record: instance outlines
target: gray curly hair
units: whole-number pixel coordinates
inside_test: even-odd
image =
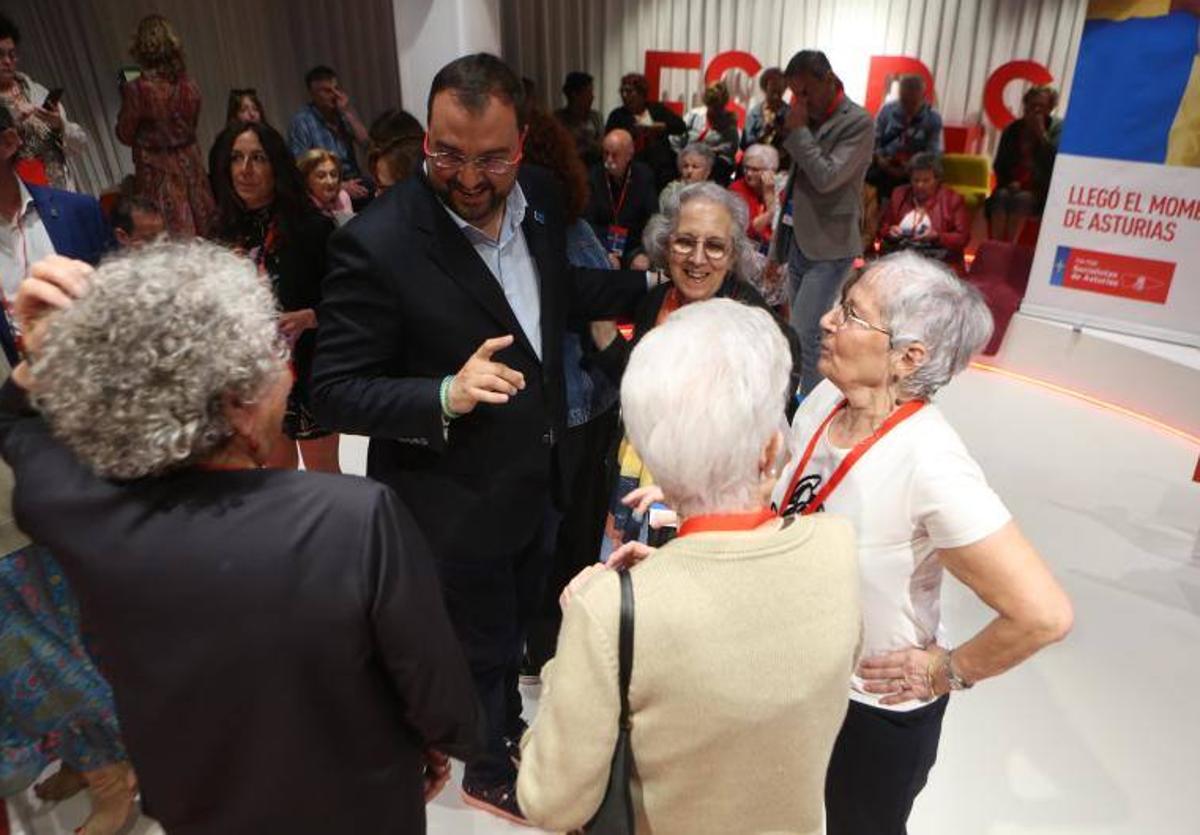
[[[742,199],[716,183],[706,181],[687,185],[670,194],[660,207],[660,211],[648,221],[643,236],[645,250],[653,265],[666,270],[668,263],[669,241],[677,226],[682,206],[694,201],[708,202],[724,207],[731,217],[730,237],[732,241],[734,256],[730,270],[735,277],[747,282],[753,282],[761,268],[761,259],[754,244],[745,233],[748,222],[748,209]]]
[[[36,401],[56,435],[99,475],[116,479],[134,479],[192,465],[219,449],[234,435],[223,409],[227,397],[250,403],[281,374],[287,350],[278,335],[275,299],[250,261],[212,243],[196,241],[184,243],[164,242],[106,260],[93,275],[88,293],[48,322],[43,345],[31,368],[38,382]]]
[[[993,330],[993,317],[980,292],[972,285],[960,279],[942,263],[910,252],[899,252],[880,259],[866,269],[856,281],[872,287],[880,304],[884,327],[891,331],[893,348],[916,342],[926,346],[927,360],[900,384],[901,393],[912,398],[930,398],[955,375],[964,369],[990,338]]]

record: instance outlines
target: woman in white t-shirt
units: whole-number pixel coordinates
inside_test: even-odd
[[[991,335],[991,316],[978,293],[940,264],[908,252],[880,259],[844,289],[840,302],[821,319],[823,334],[818,370],[827,378],[802,403],[792,423],[793,457],[771,496],[782,516],[823,510],[849,517],[858,536],[864,621],[863,658],[852,681],[849,712],[835,747],[825,787],[829,835],[905,832],[905,819],[934,762],[948,693],[1002,673],[1068,633],[1073,618],[1070,601],[1015,522],[931,397],[964,367]],[[998,614],[982,631],[950,650],[940,629],[940,591],[943,567],[969,587]]]

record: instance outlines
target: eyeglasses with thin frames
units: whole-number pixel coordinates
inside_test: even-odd
[[[467,165],[474,165],[477,171],[494,176],[504,176],[510,174],[520,163],[523,157],[523,147],[526,131],[522,131],[519,149],[515,157],[508,159],[493,155],[469,157],[454,151],[434,151],[430,148],[428,132],[424,137],[423,150],[430,163],[440,172],[449,174],[458,172]]]
[[[685,235],[673,235],[670,239],[670,249],[676,255],[682,257],[690,257],[699,247],[709,262],[718,263],[725,260],[730,254],[731,246],[728,241],[712,238],[696,238]]]
[[[852,322],[861,328],[872,330],[882,333],[892,338],[892,331],[871,323],[856,314],[852,305],[848,300],[843,300],[835,310],[833,322],[839,329]]]

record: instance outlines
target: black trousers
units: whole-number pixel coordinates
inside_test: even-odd
[[[835,744],[826,779],[825,799],[827,820],[827,835],[907,835],[906,823],[915,799],[925,784],[930,770],[935,763],[943,718],[949,699],[948,695],[910,713],[891,711],[851,701],[846,718]]]
[[[585,424],[568,429],[564,438],[562,459],[571,467],[570,489],[543,598],[529,632],[527,650],[530,667],[537,672],[554,655],[562,616],[558,600],[563,589],[578,572],[597,561],[613,479],[608,462],[613,437],[619,425],[619,409],[614,405]]]
[[[444,561],[439,565],[447,610],[465,652],[486,723],[485,747],[480,756],[466,764],[465,780],[488,788],[514,779],[516,773],[504,746],[504,736],[512,732],[510,717],[522,714],[521,697],[517,688],[519,667],[527,629],[541,602],[560,517],[547,495],[539,507],[531,508],[530,513],[541,513],[544,521],[529,542],[516,553],[499,558],[451,563]]]

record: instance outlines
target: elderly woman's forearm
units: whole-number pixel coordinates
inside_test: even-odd
[[[967,642],[953,650],[953,663],[955,672],[968,682],[972,683],[999,675],[1023,662],[1041,649],[1066,637],[1072,625],[1073,616],[1069,602],[1064,597],[1063,602],[1049,606],[1037,616],[1018,620],[1001,614]]]

